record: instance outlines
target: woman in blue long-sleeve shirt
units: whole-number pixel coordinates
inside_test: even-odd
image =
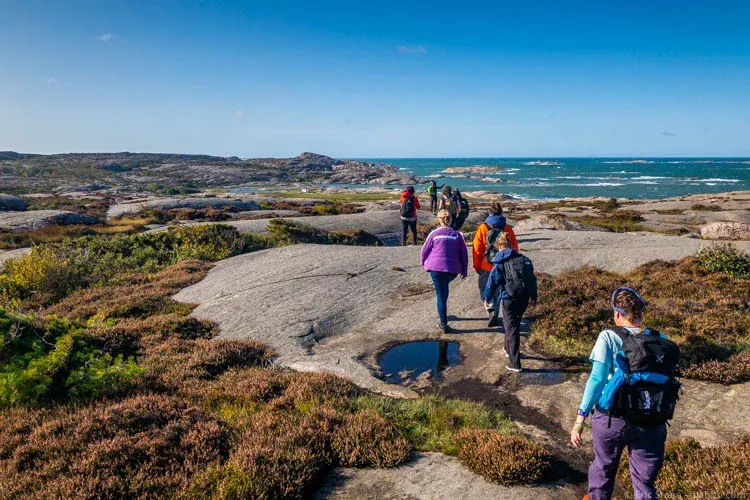
[[[615,372],[615,356],[622,346],[622,340],[614,331],[607,329],[600,333],[590,357],[592,368],[577,414],[576,421],[570,433],[570,440],[574,447],[581,447],[583,425],[587,416],[595,409],[592,421],[592,436],[595,458],[588,470],[588,497],[592,500],[607,499],[611,498],[619,462],[623,450],[627,447],[629,452],[631,476],[636,498],[658,498],[654,484],[663,462],[667,429],[664,424],[654,427],[642,427],[634,425],[621,418],[599,410],[596,406],[608,381]],[[615,326],[626,328],[630,335],[641,335],[641,320],[646,303],[636,291],[628,288],[620,288],[613,293],[612,304]]]

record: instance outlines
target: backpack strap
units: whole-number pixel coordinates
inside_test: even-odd
[[[625,339],[631,335],[630,331],[626,328],[624,327],[617,326],[609,328],[609,330],[613,331],[624,343]]]

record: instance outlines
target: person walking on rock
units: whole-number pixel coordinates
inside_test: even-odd
[[[451,187],[446,185],[443,189],[442,194],[439,201],[438,210],[446,210],[450,215],[450,225],[452,225],[458,213],[458,208],[453,197],[453,193]]]
[[[636,499],[658,499],[655,482],[664,460],[667,432],[666,423],[672,416],[679,394],[680,383],[674,378],[678,372],[679,348],[660,333],[642,328],[642,317],[647,303],[634,289],[620,287],[612,293],[611,302],[615,326],[600,332],[589,359],[592,367],[570,436],[572,446],[581,447],[583,426],[588,415],[594,410],[592,421],[592,438],[595,457],[588,470],[588,497],[592,500],[611,499],[621,454],[626,447],[629,454],[630,473]]]
[[[408,232],[411,230],[413,237],[413,241],[414,245],[418,245],[417,226],[418,219],[417,210],[421,208],[418,198],[414,195],[415,191],[413,186],[408,186],[402,193],[399,201],[401,206],[400,211],[400,216],[402,223],[402,245],[407,245]]]
[[[433,179],[428,185],[427,192],[430,197],[430,209],[433,214],[437,214],[438,206],[438,190],[443,188],[445,185],[438,186]]]
[[[447,304],[449,293],[449,284],[460,274],[462,279],[466,279],[468,267],[468,254],[465,241],[462,234],[450,227],[451,216],[446,210],[440,210],[437,215],[440,226],[429,234],[422,248],[421,255],[421,263],[424,269],[429,272],[432,279],[436,294],[440,329],[445,333],[454,332],[448,324],[447,315]]]
[[[483,298],[486,303],[491,303],[495,311],[502,309],[505,335],[505,353],[509,360],[506,369],[513,372],[522,372],[520,361],[520,325],[523,315],[529,304],[535,305],[538,298],[537,283],[532,262],[526,257],[511,248],[510,239],[507,232],[502,232],[494,244],[498,252],[492,257],[493,267],[488,278]]]
[[[507,224],[506,218],[502,214],[502,205],[498,202],[493,202],[490,208],[490,213],[485,222],[479,225],[473,239],[472,254],[473,267],[478,276],[478,284],[480,299],[483,298],[488,278],[493,268],[492,258],[497,251],[491,249],[501,232],[506,231],[510,240],[511,248],[517,252],[519,251],[518,243],[511,225]],[[485,308],[490,318],[495,318],[490,327],[496,326],[497,316],[497,311],[492,309],[491,303],[485,302]]]
[[[470,212],[470,207],[469,203],[467,199],[463,197],[458,188],[456,188],[454,192],[454,201],[458,209],[458,213],[452,225],[455,230],[460,231],[468,216]]]

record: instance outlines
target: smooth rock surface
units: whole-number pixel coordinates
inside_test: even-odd
[[[103,223],[99,218],[67,211],[51,210],[33,210],[35,211],[17,212],[0,212],[0,230],[21,232],[36,230],[49,225],[90,225]]]
[[[217,208],[227,206],[235,207],[244,210],[255,210],[260,208],[257,202],[250,197],[225,198],[223,197],[165,197],[131,201],[110,206],[107,213],[107,218],[113,218],[136,214],[148,208],[166,210],[177,208],[189,208],[200,209],[210,207]]]
[[[22,199],[16,196],[0,193],[0,211],[25,211],[27,208],[27,203]]]
[[[569,220],[563,217],[559,217],[544,215],[540,215],[519,221],[514,227],[514,232],[524,232],[542,230],[586,231],[606,232],[605,229],[593,226],[586,225]]]
[[[706,239],[737,240],[750,240],[750,223],[732,222],[715,222],[702,227],[701,230],[701,237]]]

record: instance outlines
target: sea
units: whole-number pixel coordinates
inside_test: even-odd
[[[495,158],[378,158],[365,161],[389,163],[416,176],[434,179],[439,185],[446,184],[464,191],[493,191],[522,199],[543,200],[593,196],[653,199],[705,193],[717,193],[729,191],[750,190],[750,158],[515,158],[511,159]],[[473,173],[465,167],[479,167]]]

